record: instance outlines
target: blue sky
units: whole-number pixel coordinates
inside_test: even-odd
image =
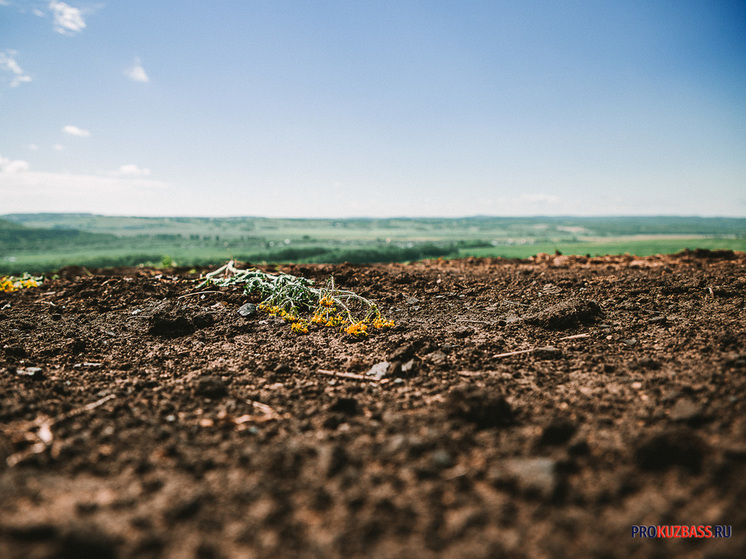
[[[92,212],[116,215],[242,215],[294,217],[641,214],[746,216],[746,2],[674,0],[516,1],[133,0],[121,1],[0,0],[0,212]]]

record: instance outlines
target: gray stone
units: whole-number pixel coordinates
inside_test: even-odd
[[[389,361],[382,361],[372,366],[365,374],[375,379],[376,380],[380,380],[386,376],[389,366]]]
[[[504,475],[513,480],[521,490],[527,493],[534,493],[546,498],[552,495],[557,484],[556,465],[555,460],[545,457],[537,458],[519,458],[507,460],[504,465]]]
[[[671,410],[669,416],[671,420],[679,422],[693,421],[696,420],[702,416],[702,410],[701,406],[688,398],[684,398],[677,401]]]
[[[256,313],[256,305],[251,303],[246,303],[239,308],[238,311],[239,314],[244,317],[249,317]]]

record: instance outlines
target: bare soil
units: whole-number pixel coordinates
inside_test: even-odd
[[[375,300],[396,326],[358,341],[329,328],[298,336],[279,320],[260,313],[242,317],[238,308],[253,300],[232,287],[196,295],[196,274],[181,270],[65,270],[39,288],[0,294],[0,558],[484,557],[744,557],[746,548],[746,253],[695,251],[672,256],[591,258],[542,255],[525,261],[475,259],[367,266],[337,265],[281,265],[280,270],[323,282],[333,275],[338,285]],[[636,525],[729,526],[731,538],[632,538]]]

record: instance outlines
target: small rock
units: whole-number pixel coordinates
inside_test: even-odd
[[[544,498],[549,497],[553,494],[557,485],[556,464],[554,459],[543,457],[537,458],[520,458],[510,459],[505,462],[503,466],[503,476],[510,479],[514,480],[518,487],[523,491],[530,494],[536,494]]]
[[[251,303],[246,303],[239,308],[238,311],[239,314],[244,317],[249,317],[256,313],[257,306]]]
[[[670,419],[677,422],[695,422],[703,417],[701,406],[688,398],[684,398],[677,401],[675,405],[672,408],[669,415]]]
[[[16,374],[29,377],[35,380],[42,380],[46,377],[41,367],[28,367],[16,369]]]
[[[385,377],[389,368],[390,363],[387,361],[382,361],[372,366],[365,374],[365,375],[373,377],[376,380],[380,380]]]
[[[409,359],[408,361],[402,364],[400,370],[401,376],[408,377],[414,376],[416,373],[415,359]]]
[[[443,449],[438,449],[433,452],[431,458],[431,462],[433,466],[437,469],[443,469],[451,467],[454,464],[453,459],[449,452]]]
[[[400,346],[392,352],[389,356],[389,361],[399,361],[404,362],[412,358],[415,354],[421,343],[417,342],[413,342],[406,345]]]

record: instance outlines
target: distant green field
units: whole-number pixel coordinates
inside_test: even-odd
[[[624,217],[602,218],[546,217],[517,218],[479,217],[452,219],[431,218],[363,219],[279,219],[244,217],[230,218],[174,218],[116,217],[87,214],[11,214],[0,217],[0,273],[47,272],[71,265],[101,267],[147,265],[170,266],[218,265],[230,259],[252,262],[340,262],[363,263],[477,256],[525,258],[541,252],[596,255],[629,253],[641,256],[699,248],[746,250],[746,219],[682,217]]]
[[[687,249],[724,249],[740,251],[746,251],[746,239],[691,238],[687,239],[668,239],[662,238],[658,240],[634,240],[599,242],[574,242],[540,243],[534,245],[489,247],[459,250],[458,257],[474,256],[481,257],[526,258],[542,252],[551,254],[557,251],[567,255],[585,255],[596,256],[627,253],[639,256],[648,256],[658,254],[672,254]]]

